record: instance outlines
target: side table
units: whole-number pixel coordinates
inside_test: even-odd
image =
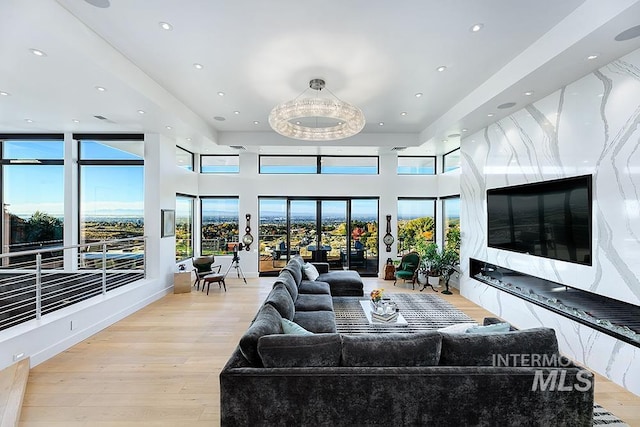
[[[178,272],[174,273],[174,294],[185,293],[191,293],[192,272]]]

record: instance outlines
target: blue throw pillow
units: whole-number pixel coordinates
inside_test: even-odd
[[[285,318],[282,318],[281,320],[283,332],[284,334],[299,335],[313,335],[313,333],[305,329],[301,326],[296,323]]]
[[[466,330],[466,333],[474,334],[475,333],[502,333],[509,332],[510,328],[510,324],[505,322],[501,323],[497,323],[485,326],[476,325],[471,327]]]

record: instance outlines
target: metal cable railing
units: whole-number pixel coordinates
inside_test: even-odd
[[[104,295],[113,290],[146,277],[146,239],[142,237],[105,241],[62,247],[58,247],[10,253],[0,255],[0,330],[7,329],[85,300],[98,295]]]

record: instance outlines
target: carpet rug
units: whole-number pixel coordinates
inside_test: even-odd
[[[336,326],[339,333],[352,334],[372,332],[379,333],[397,332],[402,333],[413,333],[420,331],[437,329],[457,323],[474,322],[471,318],[438,295],[428,294],[387,293],[386,297],[390,298],[399,307],[399,313],[407,320],[408,325],[386,324],[369,324],[360,305],[359,300],[368,298],[356,297],[334,297],[333,302],[336,319]]]
[[[458,323],[473,322],[473,319],[466,315],[440,296],[431,294],[416,294],[386,293],[387,297],[397,304],[401,314],[407,321],[408,325],[382,324],[369,324],[358,300],[369,298],[357,297],[334,297],[333,302],[336,319],[336,325],[338,332],[346,334],[371,333],[414,333],[418,331],[432,330]],[[598,426],[630,427],[628,425],[598,404],[594,404],[593,425]]]

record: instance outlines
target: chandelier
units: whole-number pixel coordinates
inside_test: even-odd
[[[359,108],[338,99],[334,94],[327,90],[332,95],[334,99],[317,97],[300,99],[304,92],[294,99],[274,107],[269,116],[269,124],[275,131],[284,136],[291,138],[310,141],[321,141],[338,140],[352,136],[360,132],[366,123],[363,113]],[[319,92],[325,88],[325,81],[321,79],[311,79],[308,87]]]

